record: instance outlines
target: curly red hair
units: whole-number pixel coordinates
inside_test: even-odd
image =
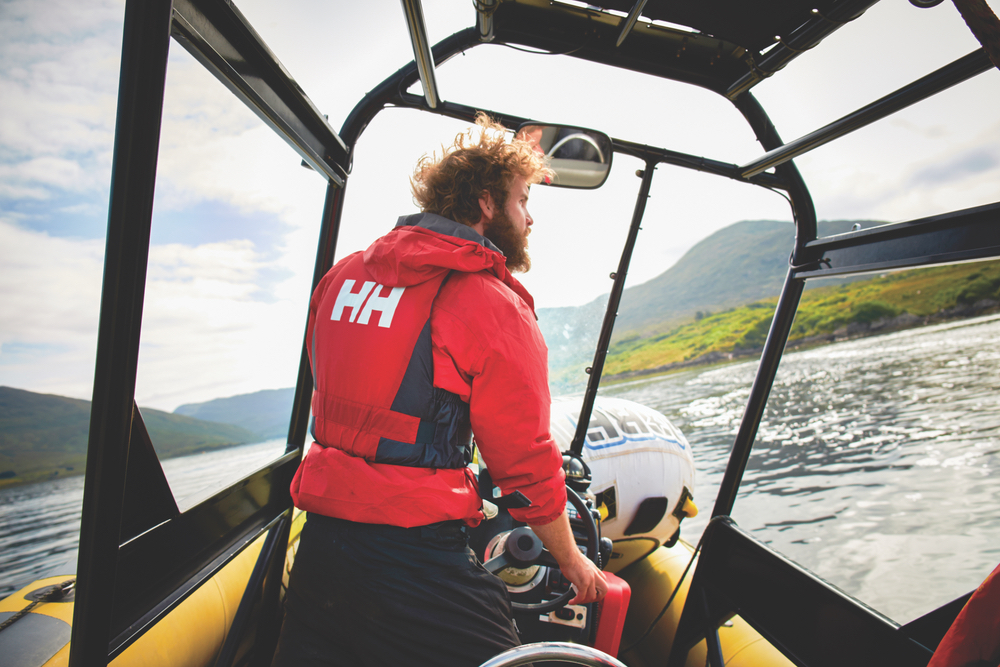
[[[513,176],[521,176],[529,184],[539,183],[552,175],[542,154],[533,149],[531,144],[520,139],[506,140],[504,127],[481,112],[475,117],[477,126],[457,135],[451,147],[442,146],[442,156],[424,155],[418,162],[410,180],[414,199],[421,211],[434,213],[469,226],[477,224],[482,216],[478,200],[484,191],[489,192],[497,206],[503,209]]]

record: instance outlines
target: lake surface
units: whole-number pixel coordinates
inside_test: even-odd
[[[732,515],[739,525],[780,552],[902,624],[975,588],[1000,561],[1000,317],[993,316],[840,343],[786,355],[782,361]],[[751,362],[688,372],[606,388],[602,395],[625,397],[661,411],[685,433],[692,445],[698,475],[695,497],[702,514],[682,524],[682,537],[695,544],[709,518],[758,364]]]
[[[976,587],[1000,561],[1000,338],[1000,317],[995,316],[839,343],[784,357],[733,514],[740,526],[827,580],[899,622],[906,622]],[[601,394],[629,399],[662,411],[687,435],[699,470],[695,498],[703,513],[683,525],[682,536],[694,544],[707,523],[756,368],[756,361],[673,374],[606,388]],[[83,479],[71,478],[0,491],[0,598],[39,577],[74,571]],[[283,442],[275,441],[165,461],[164,468],[182,510],[281,454]]]
[[[84,478],[79,476],[0,490],[0,567],[0,600],[38,578],[75,572],[82,506]],[[284,453],[285,441],[281,439],[171,459],[161,462],[180,510],[184,511]]]

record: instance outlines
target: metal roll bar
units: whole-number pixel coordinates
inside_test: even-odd
[[[438,93],[433,58],[428,40],[422,7],[420,0],[401,0],[405,15],[414,53],[414,57],[428,106],[432,109],[436,108],[441,101]]]
[[[813,132],[769,152],[757,159],[742,166],[742,176],[748,178],[781,164],[883,118],[924,99],[934,96],[946,89],[993,68],[991,61],[983,49],[977,50],[886,96]]]

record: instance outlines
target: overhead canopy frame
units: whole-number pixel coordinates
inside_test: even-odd
[[[418,72],[428,106],[432,109],[436,108],[440,102],[434,66],[434,61],[427,35],[422,6],[420,0],[401,0],[406,19]]]
[[[545,0],[477,1],[481,26],[456,34],[422,55],[373,90],[348,118],[339,137],[237,9],[224,0],[128,0],[114,167],[80,553],[80,573],[71,665],[96,664],[128,646],[140,633],[289,509],[288,482],[304,437],[311,378],[304,354],[289,439],[289,453],[180,516],[161,492],[162,522],[125,514],[126,470],[148,446],[134,408],[134,392],[168,35],[176,39],[330,182],[314,282],[332,262],[352,148],[368,121],[388,103],[416,107],[465,118],[472,108],[441,102],[436,93],[422,101],[401,91],[419,78],[435,89],[419,72],[421,58],[430,66],[487,39],[520,44],[700,86],[730,98],[751,125],[771,159],[781,150],[774,174],[707,159],[618,141],[615,148],[653,162],[668,163],[787,191],[795,207],[798,233],[792,267],[777,311],[714,513],[729,513],[805,278],[1000,256],[996,234],[999,204],[817,241],[814,210],[791,159],[799,147],[785,148],[759,105],[740,83],[771,57],[786,63],[803,43],[825,34],[819,23],[838,15],[853,16],[874,3],[863,0],[773,0],[766,15],[770,23],[754,23],[755,34],[741,32],[739,17],[718,10],[750,7],[744,0],[649,0],[641,14],[682,24],[688,11],[694,31],[638,21],[618,47],[623,25],[619,16]],[[961,61],[980,72],[982,64],[972,53]],[[766,32],[783,37],[778,46],[763,43]],[[802,15],[805,4],[819,9],[820,17]],[[963,75],[950,70],[946,77],[954,84]],[[619,4],[627,10],[638,5],[630,0]],[[147,459],[150,475],[160,474]]]
[[[343,185],[349,159],[347,146],[341,139],[235,6],[231,3],[208,0],[174,0],[171,35],[297,152],[309,166],[338,185]]]

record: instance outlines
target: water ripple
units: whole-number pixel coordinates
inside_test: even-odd
[[[0,553],[0,599],[34,580],[58,574],[71,574],[75,572],[83,496],[83,477],[72,477],[15,488],[0,490],[0,544],[4,545]],[[280,455],[284,448],[284,441],[270,441],[164,461],[163,467],[179,507],[183,511]]]
[[[786,355],[776,377],[734,511],[734,518],[763,541],[896,620],[904,623],[976,587],[1000,560],[1000,518],[995,510],[1000,480],[993,472],[1000,466],[1000,318],[996,316],[841,343]],[[684,431],[693,448],[699,475],[696,499],[704,512],[684,525],[685,538],[696,541],[707,521],[747,399],[756,363],[743,363],[704,371],[693,371],[606,389],[602,392],[645,403],[662,411]]]
[[[763,541],[899,622],[906,622],[976,587],[1000,560],[1000,518],[996,510],[1000,479],[994,472],[1000,465],[1000,316],[845,342],[791,354],[783,358],[734,510],[734,518]],[[755,361],[702,370],[697,369],[602,389],[603,394],[627,398],[664,412],[686,435],[693,447],[698,473],[696,499],[703,513],[683,525],[685,538],[695,542],[707,523],[756,371]],[[0,597],[46,574],[73,572],[79,526],[83,479],[71,478],[0,491]],[[281,454],[281,442],[270,442],[168,461],[163,465],[182,510]]]

